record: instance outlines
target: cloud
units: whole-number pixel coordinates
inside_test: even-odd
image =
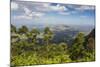
[[[68,7],[69,9],[70,14],[74,15],[83,14],[85,14],[83,13],[88,11],[86,10],[93,11],[95,10],[95,6],[87,5],[70,5],[72,4],[66,5],[67,9]],[[84,17],[86,16],[81,16]]]
[[[40,11],[48,12],[53,11],[51,12],[55,11],[59,11],[57,12],[62,11],[67,11],[68,9],[66,7],[59,4],[55,5],[51,5],[50,3],[36,3],[34,4],[33,4],[35,8],[35,10]]]
[[[17,2],[12,2],[13,5],[13,3],[17,5],[15,6],[18,7],[19,5],[20,9],[16,11],[20,11],[20,10],[25,12],[21,12],[24,13],[24,17],[26,15],[32,17],[39,17],[40,15],[40,17],[44,15],[45,14],[47,13],[45,12],[61,12],[69,10],[63,5],[58,4],[54,5],[53,5],[50,3],[46,3],[32,2],[19,2],[15,1]]]
[[[25,15],[27,15],[31,14],[32,11],[25,7],[25,6],[21,7],[23,8]]]
[[[58,4],[55,6],[50,6],[50,9],[54,11],[66,11],[68,9],[64,6],[62,6]]]
[[[17,10],[19,7],[17,3],[15,2],[11,2],[11,10]]]
[[[89,10],[95,10],[95,6],[87,5],[68,5],[66,6],[74,11],[78,11],[79,12]]]
[[[64,15],[70,15],[72,13],[70,12],[60,12],[57,14]]]
[[[16,10],[18,14],[19,13],[20,13],[21,10],[21,14],[17,15],[14,15],[14,19],[25,19],[29,20],[35,18],[33,19],[38,18],[39,18],[43,16],[44,15],[46,14],[42,12],[38,12],[37,10],[37,13],[34,9],[34,12],[32,9],[28,9],[30,8],[26,5],[18,2],[11,2],[11,8],[12,10]],[[20,10],[17,9],[20,7]]]
[[[63,4],[59,4],[47,3],[33,2],[28,2],[20,1],[22,2],[14,1],[16,2],[12,2],[11,5],[12,10],[17,10],[17,14],[18,13],[22,14],[17,16],[17,17],[14,18],[21,19],[22,17],[22,19],[26,18],[24,19],[30,19],[43,17],[45,14],[48,14],[48,12],[52,12],[50,13],[55,12],[56,14],[63,15],[68,15],[81,13],[82,11],[89,10],[94,10],[95,8],[96,7],[92,6],[87,5],[89,6],[85,5],[74,5],[66,4],[68,5]],[[18,9],[19,7],[19,11]]]
[[[14,19],[25,19],[29,20],[33,19],[37,19],[43,16],[44,15],[46,14],[39,12],[33,12],[29,14],[20,15],[16,16],[14,16]]]
[[[36,12],[29,9],[25,7],[23,7],[25,14],[26,15],[32,17],[32,16],[35,17],[40,17],[44,15],[44,13],[40,12]]]
[[[32,12],[32,16],[39,17],[41,17],[45,15],[45,13],[37,12]]]
[[[82,11],[87,10],[94,10],[96,8],[93,6],[81,6],[77,8],[74,9]]]
[[[26,6],[22,4],[18,4],[20,5],[20,10],[22,10],[23,11],[21,15],[18,15],[14,16],[14,19],[25,19],[30,20],[34,18],[39,18],[43,16],[44,15],[46,14],[42,12],[39,12],[33,11]],[[14,4],[15,4],[15,3],[14,2]],[[17,9],[17,11],[18,11],[18,10]]]
[[[25,16],[37,18],[41,17],[45,14],[41,12],[36,12],[29,9],[25,7],[23,7],[25,13],[24,14]]]
[[[31,20],[33,18],[25,15],[18,15],[20,16],[15,16],[12,18],[17,19],[22,19]]]

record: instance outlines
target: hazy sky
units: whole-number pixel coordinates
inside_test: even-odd
[[[47,3],[31,2],[16,1],[12,1],[11,4],[11,23],[14,24],[39,24],[37,23],[42,24],[66,24],[81,25],[94,25],[95,23],[94,24],[95,20],[95,7],[91,5],[92,6],[88,5],[82,5],[66,4],[51,3]]]

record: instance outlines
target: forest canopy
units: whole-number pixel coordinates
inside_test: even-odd
[[[19,28],[15,28],[17,27],[13,25],[11,25],[11,66],[16,66],[31,65],[48,64],[55,64],[64,63],[75,62],[79,62],[94,61],[95,59],[95,34],[94,36],[95,32],[95,29],[93,29],[86,37],[83,32],[79,32],[74,39],[70,45],[64,41],[63,41],[59,43],[55,43],[53,40],[53,39],[55,35],[53,31],[48,27],[46,27],[42,33],[42,36],[41,33],[38,29],[33,28],[32,30],[29,30],[27,26],[23,26]]]

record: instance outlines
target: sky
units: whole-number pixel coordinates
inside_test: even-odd
[[[46,25],[51,24],[59,24],[74,25],[95,25],[95,6],[91,5],[80,5],[70,4],[54,3],[35,2],[29,1],[28,2],[24,1],[12,1],[11,4],[11,24],[16,24],[14,25],[21,24],[27,24],[25,25],[30,24],[48,24]]]

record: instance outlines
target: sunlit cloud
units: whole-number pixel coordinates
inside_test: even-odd
[[[58,4],[55,6],[50,6],[50,9],[56,11],[66,11],[68,9],[64,6],[62,6]]]
[[[15,2],[11,2],[11,10],[17,10],[19,7],[17,3]]]
[[[44,15],[44,13],[40,12],[36,12],[29,9],[25,7],[23,7],[24,11],[26,16],[33,17],[40,17]]]
[[[10,8],[13,10],[15,10],[19,11],[18,8],[19,8],[18,5],[20,5],[20,10],[23,10],[23,14],[15,16],[14,15],[14,19],[25,19],[30,20],[34,18],[39,18],[43,16],[44,15],[46,14],[42,12],[40,12],[32,11],[32,10],[25,6],[26,5],[20,4],[18,2],[18,4],[14,2],[10,2],[13,4],[10,6],[14,6]]]
[[[53,5],[50,3],[46,3],[34,2],[29,2],[31,3],[27,2],[18,2],[18,3],[28,7],[28,8],[32,9],[36,11],[47,11],[45,12],[52,11],[66,11],[68,9],[64,6],[59,4]]]
[[[57,24],[56,23],[58,24],[63,23],[73,24],[74,21],[76,25],[77,24],[81,21],[86,20],[88,19],[86,18],[94,18],[94,14],[95,8],[94,6],[86,5],[78,5],[68,4],[52,3],[45,3],[41,2],[43,3],[37,2],[31,2],[27,1],[29,2],[19,1],[13,1],[15,2],[11,2],[11,12],[12,18],[10,19],[15,20],[17,21],[13,21],[17,23],[18,22],[24,22],[22,23],[27,22],[33,22],[31,23],[36,22],[49,24],[50,23],[55,24],[53,23]],[[83,22],[87,24],[87,22],[86,23],[85,21]],[[89,23],[91,24],[94,22]]]
[[[64,6],[62,6],[58,4],[56,5],[52,5],[48,3],[44,3],[42,4],[37,6],[34,8],[38,11],[47,11],[45,12],[54,11],[66,11],[68,9]],[[35,3],[34,6],[36,5]]]
[[[37,12],[33,12],[27,15],[27,14],[22,15],[14,16],[14,19],[25,19],[29,20],[33,19],[37,19],[43,16],[44,15],[46,14],[38,12]]]

